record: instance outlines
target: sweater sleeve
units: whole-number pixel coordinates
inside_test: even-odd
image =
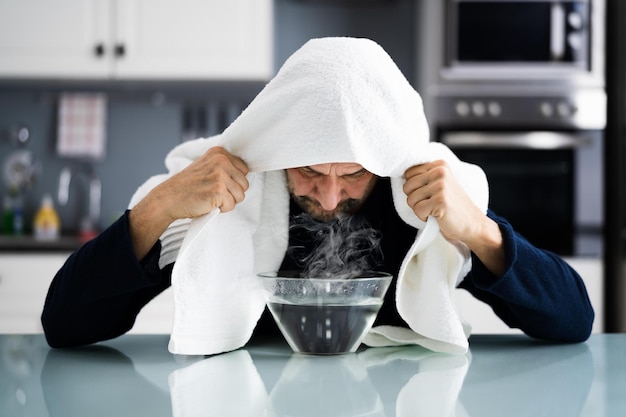
[[[89,344],[119,336],[131,329],[140,310],[153,298],[170,286],[172,264],[159,270],[158,263],[160,251],[160,243],[156,244],[140,263],[134,253],[130,236],[127,212],[98,236],[85,244],[70,256],[52,280],[45,302],[42,315],[42,323],[47,342],[53,347],[68,347]]]
[[[509,327],[518,328],[530,336],[540,339],[565,342],[583,342],[590,336],[594,317],[594,313],[584,284],[578,273],[556,254],[537,248],[516,232],[506,220],[489,211],[488,216],[497,222],[503,234],[507,267],[503,276],[498,278],[489,271],[476,256],[472,255],[473,268],[458,287],[468,290],[474,296],[490,305],[494,311]]]

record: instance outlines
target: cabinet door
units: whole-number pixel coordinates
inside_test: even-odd
[[[19,253],[0,253],[0,333],[15,334],[31,334],[43,332],[40,318],[50,284],[54,276],[64,263],[70,254],[66,253],[29,254]],[[130,333],[149,334],[167,334],[171,332],[173,320],[173,295],[170,288],[154,299],[142,309]]]
[[[100,78],[109,76],[112,62],[108,57],[110,40],[110,0],[56,0],[52,1],[30,0],[0,0],[0,76],[14,78]]]
[[[251,79],[266,80],[272,76],[273,17],[272,0],[179,0],[175,2],[168,0],[116,0],[115,46],[123,51],[123,55],[114,60],[116,78],[125,79],[209,79],[234,80]]]
[[[56,254],[32,254],[13,253],[9,254],[0,254],[0,333],[42,333],[40,318],[48,288],[55,274],[69,256],[67,253]]]

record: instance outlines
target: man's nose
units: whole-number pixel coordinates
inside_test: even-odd
[[[318,200],[323,209],[329,211],[334,210],[341,201],[343,192],[341,185],[338,178],[331,176],[327,176],[322,183],[318,189]]]

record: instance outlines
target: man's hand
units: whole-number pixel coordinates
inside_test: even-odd
[[[424,221],[431,215],[437,219],[442,235],[447,239],[453,241],[460,241],[467,245],[481,260],[489,270],[497,276],[503,274],[505,268],[504,251],[502,245],[502,236],[498,225],[484,214],[474,203],[457,181],[448,165],[445,161],[438,160],[409,168],[405,173],[406,180],[403,189],[407,197],[407,202],[417,216]]]
[[[248,168],[244,161],[220,147],[212,147],[204,155],[175,175],[155,188],[154,193],[158,195],[158,199],[163,211],[169,215],[171,221],[182,218],[194,218],[205,214],[218,207],[223,213],[233,210],[236,204],[242,201],[249,186],[247,178]]]
[[[475,229],[481,225],[485,216],[475,205],[454,177],[452,172],[445,161],[440,160],[411,167],[405,173],[406,182],[403,189],[407,197],[407,202],[417,216],[424,221],[431,215],[437,218],[442,233],[447,239],[465,241],[477,233]]]
[[[236,204],[242,201],[249,186],[247,178],[248,167],[244,161],[220,147],[213,147],[183,170],[157,186],[132,209],[129,215],[130,231],[134,249],[138,259],[142,259],[148,252],[171,223],[178,219],[198,217],[218,208],[223,212],[232,211]]]

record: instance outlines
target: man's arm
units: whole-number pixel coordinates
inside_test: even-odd
[[[160,245],[156,244],[140,263],[134,254],[129,232],[128,211],[123,216],[98,236],[85,244],[71,255],[53,279],[46,298],[42,315],[42,322],[45,334],[49,344],[54,347],[68,347],[93,343],[118,336],[128,331],[132,326],[138,313],[144,305],[170,285],[171,266],[159,271],[158,264]]]
[[[512,226],[504,219],[489,211],[489,216],[498,224],[502,231],[506,264],[503,275],[494,275],[481,261],[478,257],[474,256],[472,270],[459,286],[490,305],[498,316],[510,327],[520,329],[530,336],[542,339],[567,342],[580,342],[586,340],[591,333],[594,317],[594,312],[584,282],[577,272],[556,254],[537,248],[513,230]]]
[[[150,300],[170,285],[171,265],[160,271],[158,265],[160,250],[159,238],[174,220],[198,217],[218,208],[223,212],[230,211],[243,200],[248,186],[246,175],[248,171],[247,165],[240,159],[220,147],[213,147],[187,167],[155,187],[138,203],[115,223],[70,256],[53,280],[47,296],[42,317],[42,321],[48,342],[53,346],[72,346],[91,343],[121,335],[131,328],[140,309]]]

